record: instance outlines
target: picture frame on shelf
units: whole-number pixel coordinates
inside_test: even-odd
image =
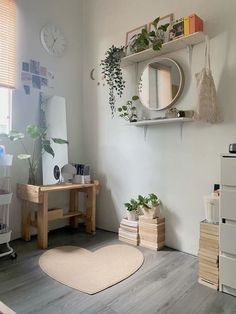
[[[170,35],[170,40],[176,39],[184,36],[184,18],[181,18],[173,22],[172,27],[171,31],[170,29],[171,37]]]
[[[144,29],[148,30],[148,25],[146,24],[143,25],[138,27],[127,32],[126,35],[125,45],[126,49],[126,54],[127,56],[132,54],[135,53],[131,51],[130,48],[130,44],[134,41],[138,34],[139,34],[143,31],[141,30]]]
[[[172,13],[169,14],[162,17],[161,16],[158,24],[157,27],[161,27],[159,26],[164,25],[169,23],[169,24],[168,28],[165,34],[164,33],[163,43],[165,43],[169,41],[170,39],[169,33],[172,28],[172,25],[174,21],[174,14]],[[150,32],[154,30],[154,26],[152,24],[153,20],[152,22],[148,23],[148,32]]]

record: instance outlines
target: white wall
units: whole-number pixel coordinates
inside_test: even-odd
[[[236,141],[236,108],[235,104],[236,94],[235,84],[236,78],[236,61],[235,57],[236,39],[235,34],[236,28],[234,14],[236,7],[236,2],[232,0],[223,1],[217,0],[180,1],[134,0],[99,0],[93,1],[83,0],[83,14],[84,20],[83,29],[85,33],[83,40],[84,53],[83,64],[83,93],[84,121],[83,127],[86,135],[86,160],[91,164],[95,175],[101,182],[102,187],[98,202],[98,227],[110,230],[117,231],[120,220],[125,215],[124,202],[138,195],[153,192],[157,193],[163,202],[166,219],[166,244],[172,247],[190,253],[196,254],[198,249],[199,223],[204,217],[203,196],[211,192],[214,184],[219,182],[220,153],[227,151],[229,143]],[[205,29],[211,39],[211,48],[212,70],[217,89],[218,99],[224,118],[224,123],[217,125],[211,125],[203,123],[186,123],[183,128],[182,139],[180,135],[180,129],[178,125],[169,125],[149,127],[145,141],[143,129],[124,126],[124,122],[119,118],[111,119],[108,101],[108,89],[89,78],[89,72],[95,66],[96,74],[100,81],[99,68],[100,61],[104,56],[104,52],[113,44],[117,46],[124,44],[125,36],[127,31],[151,21],[158,16],[163,16],[172,12],[178,18],[195,12],[205,20]],[[167,56],[177,60],[184,70],[186,82],[183,94],[177,104],[178,109],[195,109],[196,97],[195,73],[200,71],[204,63],[204,45],[200,44],[194,48],[191,69],[188,63],[188,55],[186,50],[178,51]],[[135,80],[135,70],[131,67],[124,70],[127,81],[127,87],[123,99],[117,102],[117,106],[123,103],[136,93]]]
[[[69,144],[69,162],[77,162],[82,159],[82,129],[81,125],[82,115],[82,66],[81,23],[81,1],[75,0],[66,1],[62,0],[17,0],[17,58],[18,66],[17,77],[18,81],[17,88],[13,95],[13,128],[24,131],[27,124],[33,123],[37,123],[39,115],[38,97],[39,93],[34,90],[31,96],[25,96],[20,79],[21,63],[31,59],[38,60],[55,74],[53,94],[65,97],[67,106],[67,124]],[[67,50],[65,56],[58,58],[52,57],[47,54],[40,43],[39,37],[41,28],[47,23],[51,23],[59,26],[65,35],[67,42]],[[6,146],[7,151],[15,155],[12,173],[13,177],[12,183],[14,191],[16,182],[27,183],[28,175],[28,169],[26,161],[17,160],[16,155],[21,152],[19,144],[16,143],[12,144],[7,143]],[[14,192],[14,197],[11,209],[10,219],[10,223],[13,230],[13,239],[21,236],[20,230],[21,226],[20,219],[21,215],[20,210],[20,205]]]

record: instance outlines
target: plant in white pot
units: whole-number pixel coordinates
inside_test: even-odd
[[[131,199],[130,202],[128,202],[124,204],[127,210],[127,216],[128,220],[134,221],[138,220],[138,214],[137,209],[138,211],[138,206],[139,206],[137,201],[135,199]]]
[[[145,217],[150,218],[155,218],[159,216],[160,214],[160,200],[156,194],[152,193],[147,196],[138,195],[138,205],[139,207],[142,211]]]

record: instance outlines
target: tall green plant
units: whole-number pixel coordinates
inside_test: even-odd
[[[122,96],[124,88],[125,88],[125,82],[123,78],[123,75],[121,67],[121,58],[125,56],[124,49],[124,47],[122,47],[118,48],[113,45],[106,51],[105,55],[105,59],[101,61],[102,73],[109,87],[109,103],[112,115],[113,118],[114,116],[115,110],[116,94],[120,97]]]
[[[68,144],[68,141],[60,138],[51,138],[51,139],[47,137],[47,129],[34,125],[28,125],[26,128],[26,133],[33,141],[32,147],[32,151],[30,153],[24,142],[25,134],[16,130],[12,130],[7,134],[1,134],[0,136],[9,138],[12,142],[19,141],[23,149],[24,153],[19,154],[17,157],[22,160],[27,160],[29,165],[29,177],[28,184],[36,184],[36,176],[40,160],[45,152],[49,153],[54,159],[55,154],[51,144],[53,142],[57,144]],[[38,144],[41,144],[41,150],[37,154],[36,149]]]

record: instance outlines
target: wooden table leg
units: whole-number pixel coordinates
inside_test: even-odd
[[[95,186],[91,186],[93,187],[87,189],[86,206],[86,232],[88,232],[94,234],[96,233],[96,188]]]
[[[30,213],[29,202],[25,200],[21,200],[21,204],[22,222],[22,237],[25,241],[29,241],[31,240],[30,227]]]
[[[39,205],[38,212],[37,222],[38,232],[37,241],[38,239],[38,246],[41,248],[47,248],[48,244],[48,192],[43,192],[43,203]]]
[[[79,194],[77,190],[71,190],[70,193],[70,206],[69,211],[72,212],[78,212],[79,208]],[[70,217],[69,221],[70,225],[72,228],[76,228],[78,225],[78,218],[76,217]]]

